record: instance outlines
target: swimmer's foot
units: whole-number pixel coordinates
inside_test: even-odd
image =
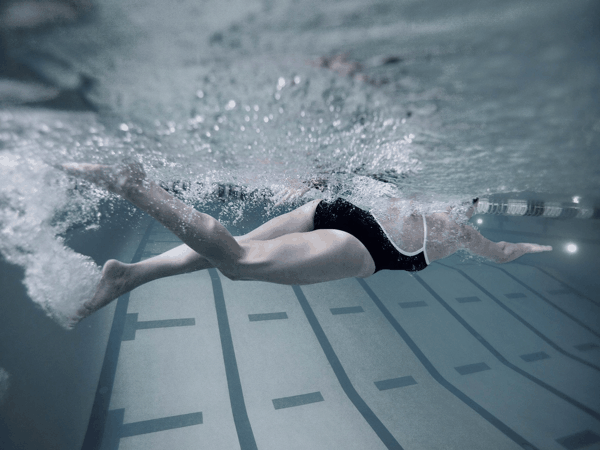
[[[66,163],[56,167],[70,175],[86,180],[110,191],[123,196],[127,196],[131,190],[142,185],[145,179],[146,175],[141,164],[135,163],[116,165],[106,165],[82,163]]]
[[[93,298],[83,303],[78,309],[75,315],[71,320],[71,328],[75,326],[81,320],[107,305],[120,296],[130,291],[136,287],[135,281],[131,275],[131,264],[127,264],[114,260],[110,260],[105,263],[102,272],[102,276]]]

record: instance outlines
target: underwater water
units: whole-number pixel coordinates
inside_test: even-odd
[[[600,35],[598,2],[555,0],[522,2],[514,0],[441,2],[395,1],[190,1],[167,2],[101,0],[79,23],[22,34],[8,41],[7,53],[57,89],[76,91],[87,106],[87,111],[6,104],[0,105],[0,251],[5,262],[21,268],[27,298],[62,327],[80,302],[91,295],[99,278],[101,261],[78,249],[72,236],[93,241],[118,217],[123,228],[135,228],[141,218],[134,208],[103,190],[65,175],[53,166],[68,161],[110,163],[132,160],[142,162],[148,174],[187,202],[210,211],[238,233],[310,199],[343,196],[366,209],[376,208],[385,198],[414,196],[421,212],[444,210],[449,204],[463,209],[473,197],[548,201],[592,211],[600,205]],[[546,238],[549,218],[535,224],[535,242],[565,245],[570,224],[553,225]],[[315,178],[321,186],[280,207],[274,204],[291,188]],[[596,219],[590,219],[577,236],[595,249],[598,244]],[[0,403],[13,375],[0,368]],[[509,240],[499,218],[495,225],[498,240]],[[558,266],[570,260],[562,254],[547,264]],[[586,267],[587,280],[598,267]],[[583,287],[590,296],[595,283]]]

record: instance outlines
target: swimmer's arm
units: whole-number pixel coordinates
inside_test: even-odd
[[[514,260],[528,253],[538,253],[552,250],[552,246],[546,246],[530,243],[513,243],[501,241],[497,242],[490,241],[484,237],[476,230],[468,225],[463,225],[461,232],[461,242],[464,248],[475,254],[486,258],[497,263],[506,263]]]

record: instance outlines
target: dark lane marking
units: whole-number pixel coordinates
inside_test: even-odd
[[[460,366],[455,367],[455,369],[458,373],[462,375],[466,375],[475,373],[492,369],[486,364],[482,362],[483,363],[477,363]]]
[[[355,306],[353,307],[347,307],[331,308],[330,310],[333,315],[350,314],[356,313],[360,313],[364,312],[363,308],[360,306]]]
[[[460,303],[481,302],[480,301],[482,300],[478,297],[476,296],[472,296],[468,297],[457,297],[456,300]]]
[[[411,302],[401,302],[400,301],[399,306],[404,309],[408,308],[421,307],[423,307],[428,306],[426,302],[422,301],[415,301]]]
[[[403,377],[378,381],[374,383],[375,385],[380,391],[404,387],[417,384],[417,383],[412,376],[407,376]]]
[[[232,339],[231,331],[229,325],[226,306],[221,282],[216,269],[212,268],[208,270],[211,279],[216,310],[219,332],[220,336],[228,386],[232,412],[241,450],[257,450],[257,446],[250,422],[247,413]]]
[[[101,445],[108,415],[108,410],[112,393],[121,344],[122,336],[126,318],[130,293],[127,293],[118,298],[109,335],[104,359],[85,437],[82,446],[82,450],[97,450]],[[142,253],[148,240],[155,222],[151,221],[144,233],[136,251],[130,263],[135,263],[140,261]]]
[[[575,293],[570,289],[558,289],[554,290],[548,290],[547,292],[552,295],[573,294],[571,293]]]
[[[182,319],[168,319],[164,320],[142,321],[137,321],[137,330],[143,329],[164,328],[172,327],[195,326],[195,318],[184,318]]]
[[[507,298],[512,299],[524,298],[528,297],[524,294],[519,292],[515,293],[508,293],[504,294]]]
[[[593,432],[589,430],[584,431],[567,436],[555,440],[564,447],[569,450],[576,450],[584,448],[596,443],[600,441],[600,436]]]
[[[587,351],[595,349],[600,347],[598,344],[594,343],[583,343],[585,344],[580,344],[573,346],[578,350],[583,351]]]
[[[540,450],[509,427],[445,379],[437,370],[395,318],[363,279],[356,278],[356,280],[361,286],[380,310],[384,316],[404,341],[423,366],[437,382],[478,414],[510,439],[522,447],[534,450]]]
[[[118,450],[121,438],[134,436],[180,428],[202,424],[203,420],[202,412],[167,417],[123,424],[125,409],[116,409],[108,411],[108,418],[106,424],[106,429],[100,450]]]
[[[532,288],[528,285],[504,269],[499,267],[496,267],[486,263],[484,264],[497,270],[501,271],[540,298],[540,299],[554,308],[586,330],[591,333],[600,338],[600,333],[594,330],[583,322],[574,316],[545,297],[540,293]]]
[[[275,320],[288,319],[286,312],[279,312],[275,313],[269,313],[253,314],[249,314],[248,316],[250,321],[260,321]]]
[[[510,362],[457,313],[419,276],[415,274],[414,277],[444,308],[477,340],[500,362],[507,367],[552,393],[562,399],[594,418],[600,421],[600,414],[587,406],[574,399],[550,385],[532,375]],[[486,292],[487,295],[491,295]]]
[[[590,362],[568,352],[560,347],[549,338],[520,316],[502,302],[496,297],[484,288],[471,277],[461,270],[443,263],[435,261],[440,265],[452,270],[459,272],[462,276],[468,280],[482,292],[523,325],[543,340],[554,349],[560,353],[570,358],[595,370],[600,371],[600,367]]]
[[[120,436],[123,437],[127,437],[156,432],[179,428],[202,424],[203,420],[202,412],[200,412],[187,414],[167,417],[125,424],[122,424]]]
[[[324,399],[319,391],[311,393],[275,399],[272,400],[275,410],[281,409],[309,404],[324,401]]]
[[[529,354],[520,355],[521,359],[522,359],[527,362],[533,362],[545,359],[549,359],[550,357],[549,355],[542,351],[541,352],[537,352]]]
[[[122,341],[128,341],[135,340],[137,330],[144,329],[165,328],[170,327],[193,326],[195,325],[195,319],[193,318],[160,320],[148,321],[137,321],[138,313],[127,314],[124,328],[122,336]]]
[[[303,292],[299,286],[293,284],[292,288],[325,354],[342,388],[347,396],[388,449],[402,450],[403,448],[357,392],[351,382],[327,337]]]
[[[512,264],[516,264],[531,267],[545,274],[551,278],[558,282],[565,287],[565,289],[580,297],[585,299],[597,306],[600,306],[600,302],[587,296],[582,293],[558,278],[546,270],[536,266],[529,264],[521,263],[517,262]]]

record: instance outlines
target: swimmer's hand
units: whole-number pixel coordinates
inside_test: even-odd
[[[516,259],[528,253],[539,253],[553,250],[552,246],[548,246],[531,243],[512,243],[501,241],[496,244],[500,249],[501,255],[496,262],[505,263]]]
[[[275,203],[273,207],[277,207],[287,202],[292,202],[298,200],[302,197],[309,191],[314,188],[321,190],[323,190],[326,185],[324,179],[313,179],[302,183],[296,183],[295,185],[287,187],[273,196],[272,199]]]

